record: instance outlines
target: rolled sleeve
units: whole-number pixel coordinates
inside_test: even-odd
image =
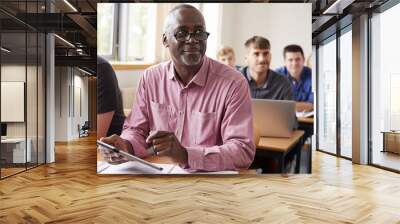
[[[221,133],[223,144],[219,146],[203,147],[198,146],[192,147],[187,147],[188,157],[188,165],[190,169],[209,171],[232,170],[236,170],[246,168],[250,166],[254,158],[255,152],[255,146],[253,138],[253,123],[251,101],[248,84],[244,78],[236,83],[237,84],[236,88],[233,88],[229,98],[226,100],[226,108],[221,125]]]
[[[116,82],[116,76],[110,64],[108,63],[102,63],[97,65],[98,74],[99,74],[97,82],[97,114],[101,114],[113,111],[115,111],[117,107],[117,100],[116,102],[117,96],[118,86]]]
[[[204,165],[204,148],[202,147],[189,147],[185,149],[187,149],[188,157],[188,165],[191,169],[200,170],[204,170],[205,166]]]
[[[148,156],[146,149],[148,146],[146,142],[146,136],[148,136],[149,131],[148,110],[146,98],[145,75],[143,75],[140,81],[137,93],[136,94],[136,100],[132,107],[132,111],[126,119],[124,123],[122,132],[120,137],[130,142],[133,148],[135,155],[142,158]]]

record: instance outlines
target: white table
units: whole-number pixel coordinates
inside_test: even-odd
[[[31,162],[31,148],[32,142],[30,138],[27,138],[27,143],[26,152],[25,149],[25,138],[7,138],[5,139],[1,139],[1,157],[6,159],[6,162],[15,163],[20,163]],[[12,161],[11,158],[11,154],[12,156]]]

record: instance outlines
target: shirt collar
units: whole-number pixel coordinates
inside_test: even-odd
[[[168,79],[173,80],[175,77],[173,62],[171,61],[169,64],[168,68],[168,72],[167,75]]]
[[[205,86],[208,74],[209,62],[209,58],[206,56],[204,56],[202,65],[199,71],[195,74],[193,78],[188,84],[188,87],[192,82],[202,87],[204,87]],[[176,80],[173,62],[171,61],[167,75],[169,79],[174,80]]]
[[[293,77],[292,76],[289,71],[288,71],[286,66],[285,65],[285,69],[287,76],[292,83],[293,81],[297,83],[296,84],[300,85],[301,84],[307,79],[305,69],[306,67],[304,66],[300,74],[300,80],[298,81]]]
[[[245,74],[246,72],[246,76],[249,82],[251,82],[251,81],[255,82],[251,76],[250,72],[250,68],[248,67],[246,67],[245,72],[246,70]],[[268,83],[271,78],[270,71],[270,69],[268,69],[267,74],[268,74],[267,79],[263,86],[261,87],[265,89],[266,88],[267,88]]]

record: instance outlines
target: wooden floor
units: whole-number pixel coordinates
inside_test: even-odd
[[[24,168],[0,168],[1,175],[1,179],[2,178],[18,173],[26,170],[25,166]]]
[[[383,152],[376,150],[378,151],[374,151],[373,155],[373,159],[372,159],[374,164],[386,167],[397,170],[400,170],[400,154],[396,154],[391,152]]]
[[[184,177],[124,176],[104,176],[96,174],[96,150],[93,138],[85,138],[84,140],[65,144],[57,144],[56,163],[39,167],[0,181],[0,223],[174,223],[374,223],[400,223],[400,175],[368,166],[351,165],[351,162],[318,152],[313,153],[313,175],[294,175],[287,177],[276,175],[251,175],[231,177],[199,176]]]

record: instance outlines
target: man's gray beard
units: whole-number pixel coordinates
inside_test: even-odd
[[[198,65],[201,61],[202,58],[200,54],[196,54],[196,56],[188,56],[182,55],[181,58],[183,63],[188,66]]]

